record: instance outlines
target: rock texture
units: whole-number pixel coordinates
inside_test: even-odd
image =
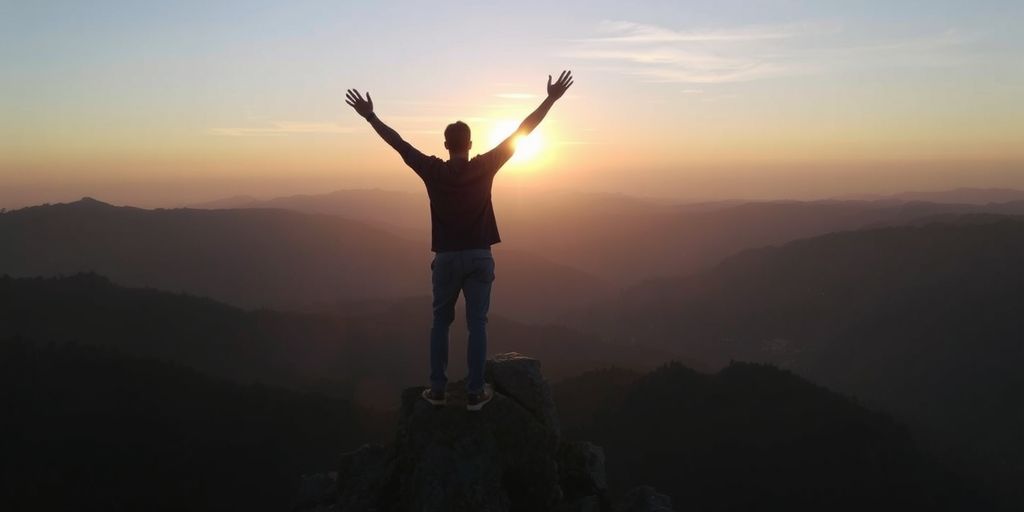
[[[534,415],[550,430],[557,436],[560,430],[556,409],[549,385],[542,376],[540,361],[514,352],[497,355],[487,363],[485,377],[497,391],[511,398]]]
[[[419,388],[404,392],[402,412],[395,447],[396,490],[401,498],[398,510],[474,510],[482,512],[494,512],[510,510],[546,510],[561,500],[556,459],[557,433],[546,427],[539,418],[508,396],[499,393],[479,414],[469,412],[457,405],[466,403],[457,390],[450,390],[450,395],[455,395],[455,406],[436,409],[419,398]]]
[[[555,405],[548,385],[540,371],[540,361],[515,353],[497,355],[487,363],[486,378],[496,391],[493,400],[478,412],[466,412],[463,382],[451,383],[447,406],[435,408],[420,398],[421,387],[404,390],[395,441],[388,447],[366,445],[342,456],[337,473],[304,477],[294,511],[383,512],[510,512],[514,511],[593,512],[620,510],[608,503],[603,449],[588,442],[562,440]],[[637,495],[624,510],[665,510],[669,508],[635,508],[646,500]]]

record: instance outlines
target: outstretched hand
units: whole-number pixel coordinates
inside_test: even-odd
[[[373,101],[368,91],[365,100],[356,89],[348,89],[346,96],[346,103],[354,108],[357,113],[363,117],[366,118],[373,114]]]
[[[552,83],[552,77],[549,75],[547,86],[548,97],[555,100],[559,99],[573,83],[571,72],[566,70],[561,73],[558,80],[554,83]]]

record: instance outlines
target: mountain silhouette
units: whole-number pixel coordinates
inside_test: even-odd
[[[112,206],[93,199],[21,209],[0,215],[0,238],[12,248],[0,255],[0,272],[18,276],[55,275],[95,271],[127,286],[145,286],[211,297],[238,306],[307,311],[337,310],[354,301],[404,297],[423,294],[431,257],[426,248],[426,216],[412,194],[378,191],[346,191],[324,196],[299,196],[261,202],[313,213],[279,209],[145,209]],[[967,212],[1024,213],[1024,202],[982,205],[867,202],[781,202],[705,205],[671,205],[618,195],[546,194],[525,202],[507,198],[501,223],[504,242],[494,249],[498,260],[494,308],[513,318],[529,321],[555,321],[567,310],[614,296],[617,287],[635,285],[645,279],[684,275],[707,269],[736,252],[835,231],[881,225],[902,225],[938,216]]]
[[[1024,200],[1024,191],[1012,189],[998,188],[979,188],[963,187],[950,190],[929,192],[905,192],[892,195],[891,199],[907,201],[923,201],[947,203],[960,203],[982,205],[993,203],[1019,202]]]
[[[350,307],[347,315],[320,313],[291,313],[268,310],[247,311],[206,298],[149,289],[123,288],[96,274],[81,274],[57,278],[22,278],[0,277],[0,337],[21,336],[42,342],[75,343],[113,348],[134,356],[158,358],[193,367],[208,374],[247,383],[260,382],[316,390],[385,408],[392,406],[403,386],[426,380],[427,334],[431,320],[429,296]],[[545,358],[549,377],[561,378],[617,362],[639,368],[650,368],[668,357],[665,352],[640,348],[625,354],[615,345],[565,327],[522,323],[493,315],[489,324],[489,348],[493,351],[528,350]],[[465,326],[460,322],[452,332],[453,352],[466,341]],[[461,358],[452,358],[451,375],[465,374],[465,366]]]
[[[742,510],[984,510],[992,506],[955,476],[936,468],[928,455],[918,448],[906,429],[885,415],[869,411],[858,403],[771,366],[734,362],[715,374],[703,374],[673,362],[644,375],[631,375],[615,369],[594,371],[555,385],[553,394],[556,404],[592,402],[589,411],[580,410],[572,417],[562,416],[565,435],[589,440],[604,447],[610,489],[616,493],[644,482],[671,496],[676,509],[717,511]],[[591,384],[614,398],[603,403],[592,400]]]
[[[302,472],[333,468],[340,453],[377,438],[384,418],[341,400],[274,387],[242,386],[174,364],[127,356],[115,351],[72,344],[49,345],[14,339],[0,339],[0,404],[4,418],[0,425],[0,493],[5,510],[259,510],[287,510]]]
[[[741,250],[779,244],[806,237],[879,225],[901,224],[935,215],[975,213],[1024,214],[1024,197],[1018,191],[963,191],[887,198],[871,201],[725,201],[714,203],[681,204],[610,194],[497,190],[493,199],[503,238],[502,248],[533,253],[617,285],[633,285],[645,279],[688,274],[705,270]],[[237,208],[280,208],[309,213],[332,214],[373,225],[415,240],[428,240],[428,200],[421,194],[375,190],[342,190],[326,194],[291,196],[233,204]],[[992,200],[975,202],[984,196]]]
[[[122,285],[150,287],[211,297],[238,306],[310,311],[332,309],[351,300],[388,299],[420,295],[429,288],[431,254],[425,244],[407,240],[375,226],[334,216],[269,209],[223,210],[173,209],[169,210],[116,207],[88,198],[71,203],[32,207],[0,214],[0,239],[8,249],[0,253],[0,272],[16,276],[48,276],[96,271]],[[536,290],[544,288],[546,297],[572,304],[606,296],[612,288],[591,275],[528,253],[496,249],[499,261],[494,301],[507,316],[526,319],[548,319],[551,309],[536,300]]]
[[[838,233],[792,242],[780,247],[747,251],[728,259],[711,271],[688,278],[656,280],[626,291],[620,299],[592,310],[573,325],[612,337],[625,337],[640,345],[675,348],[681,353],[717,368],[733,359],[769,362],[791,369],[813,381],[854,396],[896,415],[952,467],[964,468],[1012,508],[1024,502],[1018,483],[1024,476],[1024,378],[1018,370],[1024,362],[1024,268],[1024,221],[1015,217],[974,215],[941,222]]]
[[[237,209],[285,209],[307,213],[336,215],[349,219],[372,224],[411,240],[429,243],[430,233],[429,201],[425,194],[374,189],[337,190],[323,194],[306,194],[278,197],[270,199],[259,199],[243,196],[201,203],[191,204],[191,208],[212,209],[232,208]]]

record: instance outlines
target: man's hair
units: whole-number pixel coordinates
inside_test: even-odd
[[[450,151],[461,151],[468,150],[470,146],[471,134],[469,126],[465,123],[461,121],[456,121],[446,127],[444,134],[447,147]]]

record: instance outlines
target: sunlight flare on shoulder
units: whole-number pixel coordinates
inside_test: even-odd
[[[542,162],[547,159],[546,153],[552,149],[544,143],[544,132],[540,127],[528,135],[517,137],[515,142],[516,152],[508,164],[514,164],[516,169],[530,169],[535,168]],[[502,142],[510,135],[514,133],[521,123],[512,119],[500,119],[491,123],[487,132],[487,143],[485,151],[496,146]]]

